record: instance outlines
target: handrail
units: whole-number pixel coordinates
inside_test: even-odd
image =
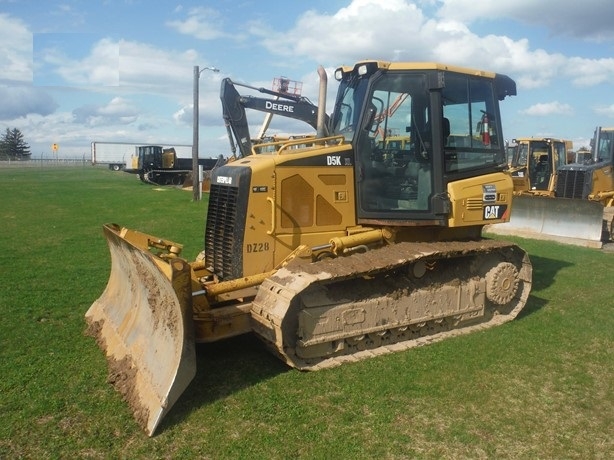
[[[273,198],[269,197],[267,197],[267,201],[272,204],[271,205],[271,226],[270,230],[267,231],[267,234],[271,235],[274,234],[275,228],[275,202]]]
[[[310,136],[303,138],[292,139],[280,141],[277,141],[253,145],[252,150],[253,154],[258,154],[258,151],[261,151],[267,148],[274,147],[275,152],[270,152],[279,155],[288,153],[287,150],[294,146],[301,145],[314,145],[334,142],[340,145],[344,143],[345,139],[343,135],[338,135],[321,138]]]

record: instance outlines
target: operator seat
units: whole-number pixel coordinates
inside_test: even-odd
[[[535,188],[541,190],[547,189],[548,185],[548,181],[550,174],[550,168],[547,154],[539,156],[535,169]]]
[[[432,144],[431,129],[431,125],[430,121],[427,121],[420,137],[424,143],[424,146],[428,149],[430,149]],[[443,142],[444,146],[447,145],[448,139],[451,133],[450,126],[450,122],[448,118],[442,116],[442,124]]]

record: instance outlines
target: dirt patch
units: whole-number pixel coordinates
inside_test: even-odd
[[[127,356],[119,360],[111,356],[107,356],[108,371],[107,382],[111,384],[129,406],[133,413],[138,424],[144,428],[148,426],[149,412],[147,408],[142,405],[136,384],[137,380],[137,370],[131,357]],[[87,327],[85,331],[85,335],[93,337],[96,341],[98,347],[106,353],[107,349],[106,342],[103,337],[102,332],[104,325],[104,321],[88,321]]]
[[[121,395],[123,400],[129,405],[138,424],[146,429],[149,418],[149,412],[147,408],[142,405],[136,385],[137,377],[137,371],[130,357],[127,356],[120,360],[115,359],[111,357],[108,359],[109,373],[107,380]]]
[[[152,322],[151,326],[153,331],[165,326],[173,337],[177,336],[181,319],[177,309],[180,308],[180,302],[173,288],[173,281],[168,280],[146,253],[137,250],[130,252],[131,257],[128,261],[129,265],[124,270],[130,278],[130,287],[134,292],[134,298],[138,299],[138,292],[146,292],[147,306],[151,312]],[[189,273],[183,273],[176,276],[184,276],[180,284],[184,285],[189,283]],[[192,293],[187,287],[186,291]]]
[[[101,337],[101,333],[104,323],[103,321],[87,321],[87,326],[84,334],[91,337],[95,338],[98,346],[102,348]]]

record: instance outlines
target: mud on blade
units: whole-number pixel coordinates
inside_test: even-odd
[[[194,377],[196,370],[195,352],[191,305],[190,266],[183,260],[177,258],[167,262],[156,257],[148,251],[146,235],[128,231],[112,224],[102,227],[110,249],[112,263],[110,277],[106,288],[101,297],[94,302],[85,315],[89,333],[95,337],[100,347],[105,351],[109,365],[109,380],[129,404],[137,421],[151,437],[162,419]]]

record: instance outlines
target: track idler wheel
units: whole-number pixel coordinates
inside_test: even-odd
[[[518,290],[519,282],[519,273],[515,265],[509,262],[499,262],[497,265],[489,270],[486,276],[486,295],[488,300],[498,305],[504,305],[509,303],[515,296]]]

